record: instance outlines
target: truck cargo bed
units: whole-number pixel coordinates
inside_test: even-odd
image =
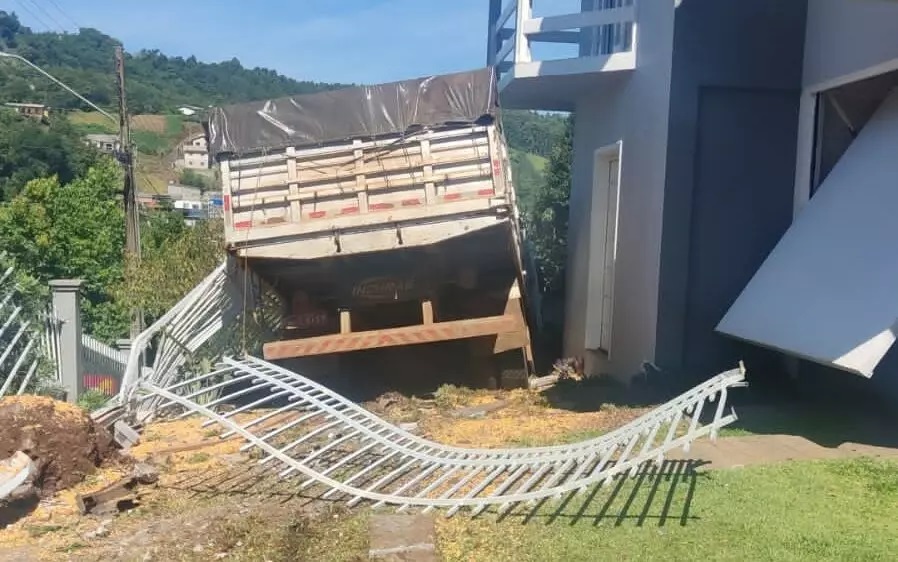
[[[482,371],[494,379],[502,379],[501,370],[526,374],[532,365],[521,232],[507,148],[499,122],[494,69],[245,104],[215,110],[209,125],[210,145],[221,174],[226,242],[230,255],[276,290],[284,309],[280,339],[263,345],[266,359],[335,355],[415,346],[420,350],[441,342],[452,342],[452,349],[468,349],[472,372]]]
[[[305,259],[429,244],[508,220],[514,208],[513,195],[505,179],[503,164],[508,159],[494,125],[442,129],[403,136],[392,135],[371,141],[356,140],[338,145],[303,149],[288,147],[272,154],[222,160],[221,164],[227,245],[241,256]]]

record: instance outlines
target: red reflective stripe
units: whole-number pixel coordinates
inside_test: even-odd
[[[355,214],[359,212],[359,208],[360,207],[357,206],[353,207],[349,207],[343,208],[341,209],[339,214],[343,215],[350,214]]]
[[[235,223],[234,226],[235,229],[246,229],[251,227],[252,226],[252,222],[248,220],[244,221],[240,221]]]
[[[484,189],[478,190],[477,194],[480,196],[484,196],[493,195],[495,192],[493,188],[488,188],[490,189]]]
[[[315,211],[310,213],[309,214],[309,218],[314,219],[322,218],[326,216],[326,211]]]
[[[231,205],[231,196],[229,195],[224,195],[223,200],[223,210],[226,211],[230,211]]]
[[[450,201],[457,200],[462,198],[462,194],[460,193],[455,193],[451,194],[448,194],[443,196],[443,200],[446,201]]]
[[[378,203],[369,205],[369,210],[385,210],[392,209],[396,206],[391,203]]]
[[[401,202],[402,206],[414,206],[422,204],[420,199],[407,199],[402,201]]]
[[[493,170],[495,177],[499,177],[501,173],[501,165],[499,160],[494,158],[493,163]]]

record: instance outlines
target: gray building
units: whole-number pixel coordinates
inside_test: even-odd
[[[98,133],[96,134],[89,134],[85,135],[86,142],[98,150],[105,153],[112,154],[120,145],[119,136],[114,134],[106,134]]]
[[[898,258],[881,256],[884,241],[898,238],[898,191],[893,189],[898,172],[893,154],[898,143],[898,94],[890,94],[898,81],[898,3],[881,0],[582,0],[577,2],[538,0],[490,0],[488,63],[499,67],[502,104],[508,108],[575,111],[575,122],[564,353],[585,358],[588,372],[626,379],[645,370],[647,362],[667,371],[707,376],[745,359],[750,369],[857,374],[898,393],[898,358],[886,357],[898,330]]]

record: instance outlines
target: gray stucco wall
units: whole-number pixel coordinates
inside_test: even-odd
[[[752,354],[748,348],[714,334],[715,326],[791,222],[799,96],[800,95],[807,0],[684,0],[676,10],[665,189],[658,308],[656,363],[663,368],[704,376],[732,366],[733,362]],[[756,362],[769,361],[769,357],[758,356]]]
[[[568,252],[568,279],[565,332],[565,351],[567,355],[585,357],[589,372],[624,377],[640,372],[643,361],[651,360],[654,355],[656,313],[663,199],[674,3],[652,1],[637,3],[638,36],[636,69],[616,77],[602,76],[602,86],[588,90],[576,105],[570,225]],[[593,200],[593,167],[595,150],[622,140],[620,193],[611,354],[610,361],[604,354],[586,351],[586,325],[597,320],[602,296],[596,292],[601,282],[604,249],[596,243],[601,214]]]
[[[891,61],[898,60],[898,3],[892,0],[811,0],[808,7],[807,30],[803,84],[810,89],[837,78],[848,75]]]

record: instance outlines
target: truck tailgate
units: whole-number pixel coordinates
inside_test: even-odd
[[[379,250],[432,243],[496,224],[496,220],[507,220],[514,209],[514,196],[506,175],[507,151],[495,125],[470,125],[348,142],[313,148],[288,148],[243,158],[231,157],[221,161],[226,237],[229,247],[245,257],[284,257],[308,259],[330,255]]]

